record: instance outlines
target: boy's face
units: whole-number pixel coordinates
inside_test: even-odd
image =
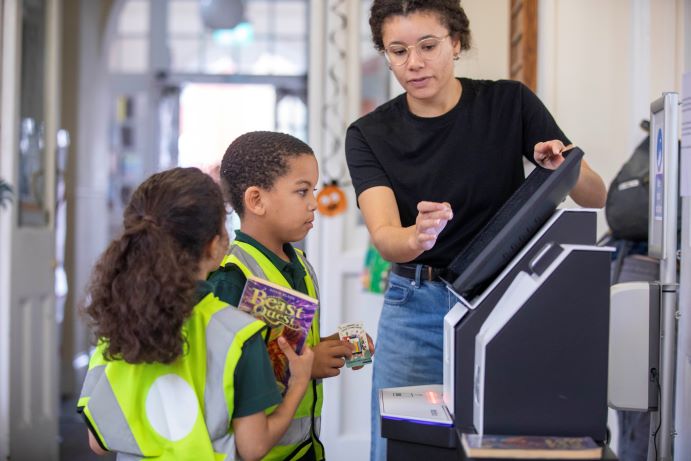
[[[267,200],[267,214],[268,228],[272,229],[272,233],[277,240],[284,243],[302,240],[313,226],[314,214],[317,207],[317,203],[314,192],[318,179],[318,169],[316,157],[309,153],[288,159],[288,172],[276,180],[272,188],[264,193]]]

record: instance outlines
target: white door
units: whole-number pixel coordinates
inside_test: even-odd
[[[58,389],[57,370],[58,358],[54,290],[55,139],[58,107],[59,0],[4,0],[2,20],[3,47],[0,150],[1,154],[0,175],[13,186],[14,198],[10,207],[0,211],[0,410],[0,459],[25,460],[58,460]]]

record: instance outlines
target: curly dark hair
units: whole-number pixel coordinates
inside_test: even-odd
[[[267,190],[272,188],[276,180],[288,172],[288,158],[304,155],[314,155],[313,151],[307,144],[291,135],[283,133],[264,131],[247,132],[238,137],[228,146],[221,163],[221,181],[227,199],[236,213],[241,217],[244,215],[244,193],[250,187],[255,186]]]
[[[448,30],[450,35],[454,38],[460,39],[461,50],[469,50],[471,46],[471,35],[469,25],[469,20],[459,0],[374,0],[371,8],[369,21],[374,45],[378,51],[384,51],[382,32],[384,22],[392,16],[397,15],[406,16],[415,12],[435,13],[441,22]]]
[[[89,285],[87,303],[83,310],[96,337],[106,343],[105,356],[107,360],[121,359],[129,363],[172,363],[185,352],[186,341],[181,328],[194,308],[194,296],[200,261],[207,245],[222,231],[225,220],[225,208],[221,191],[212,178],[195,168],[175,168],[151,176],[137,188],[124,212],[124,229],[122,235],[112,242],[97,262]]]

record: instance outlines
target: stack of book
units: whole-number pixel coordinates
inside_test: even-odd
[[[466,455],[470,458],[498,458],[521,459],[555,459],[564,460],[577,459],[586,460],[601,459],[603,451],[602,447],[595,443],[593,439],[589,437],[526,436],[514,435],[480,435],[463,433],[461,441]]]

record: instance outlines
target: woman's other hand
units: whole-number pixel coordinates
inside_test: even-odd
[[[554,170],[559,167],[564,160],[563,153],[573,147],[573,145],[566,146],[559,140],[550,140],[552,141],[541,142],[537,143],[534,148],[534,159],[540,166],[547,169]]]
[[[430,249],[435,245],[437,237],[453,217],[453,213],[450,204],[446,202],[441,203],[437,202],[422,201],[417,204],[418,215],[416,219],[415,230],[410,243],[412,249],[425,251]]]

